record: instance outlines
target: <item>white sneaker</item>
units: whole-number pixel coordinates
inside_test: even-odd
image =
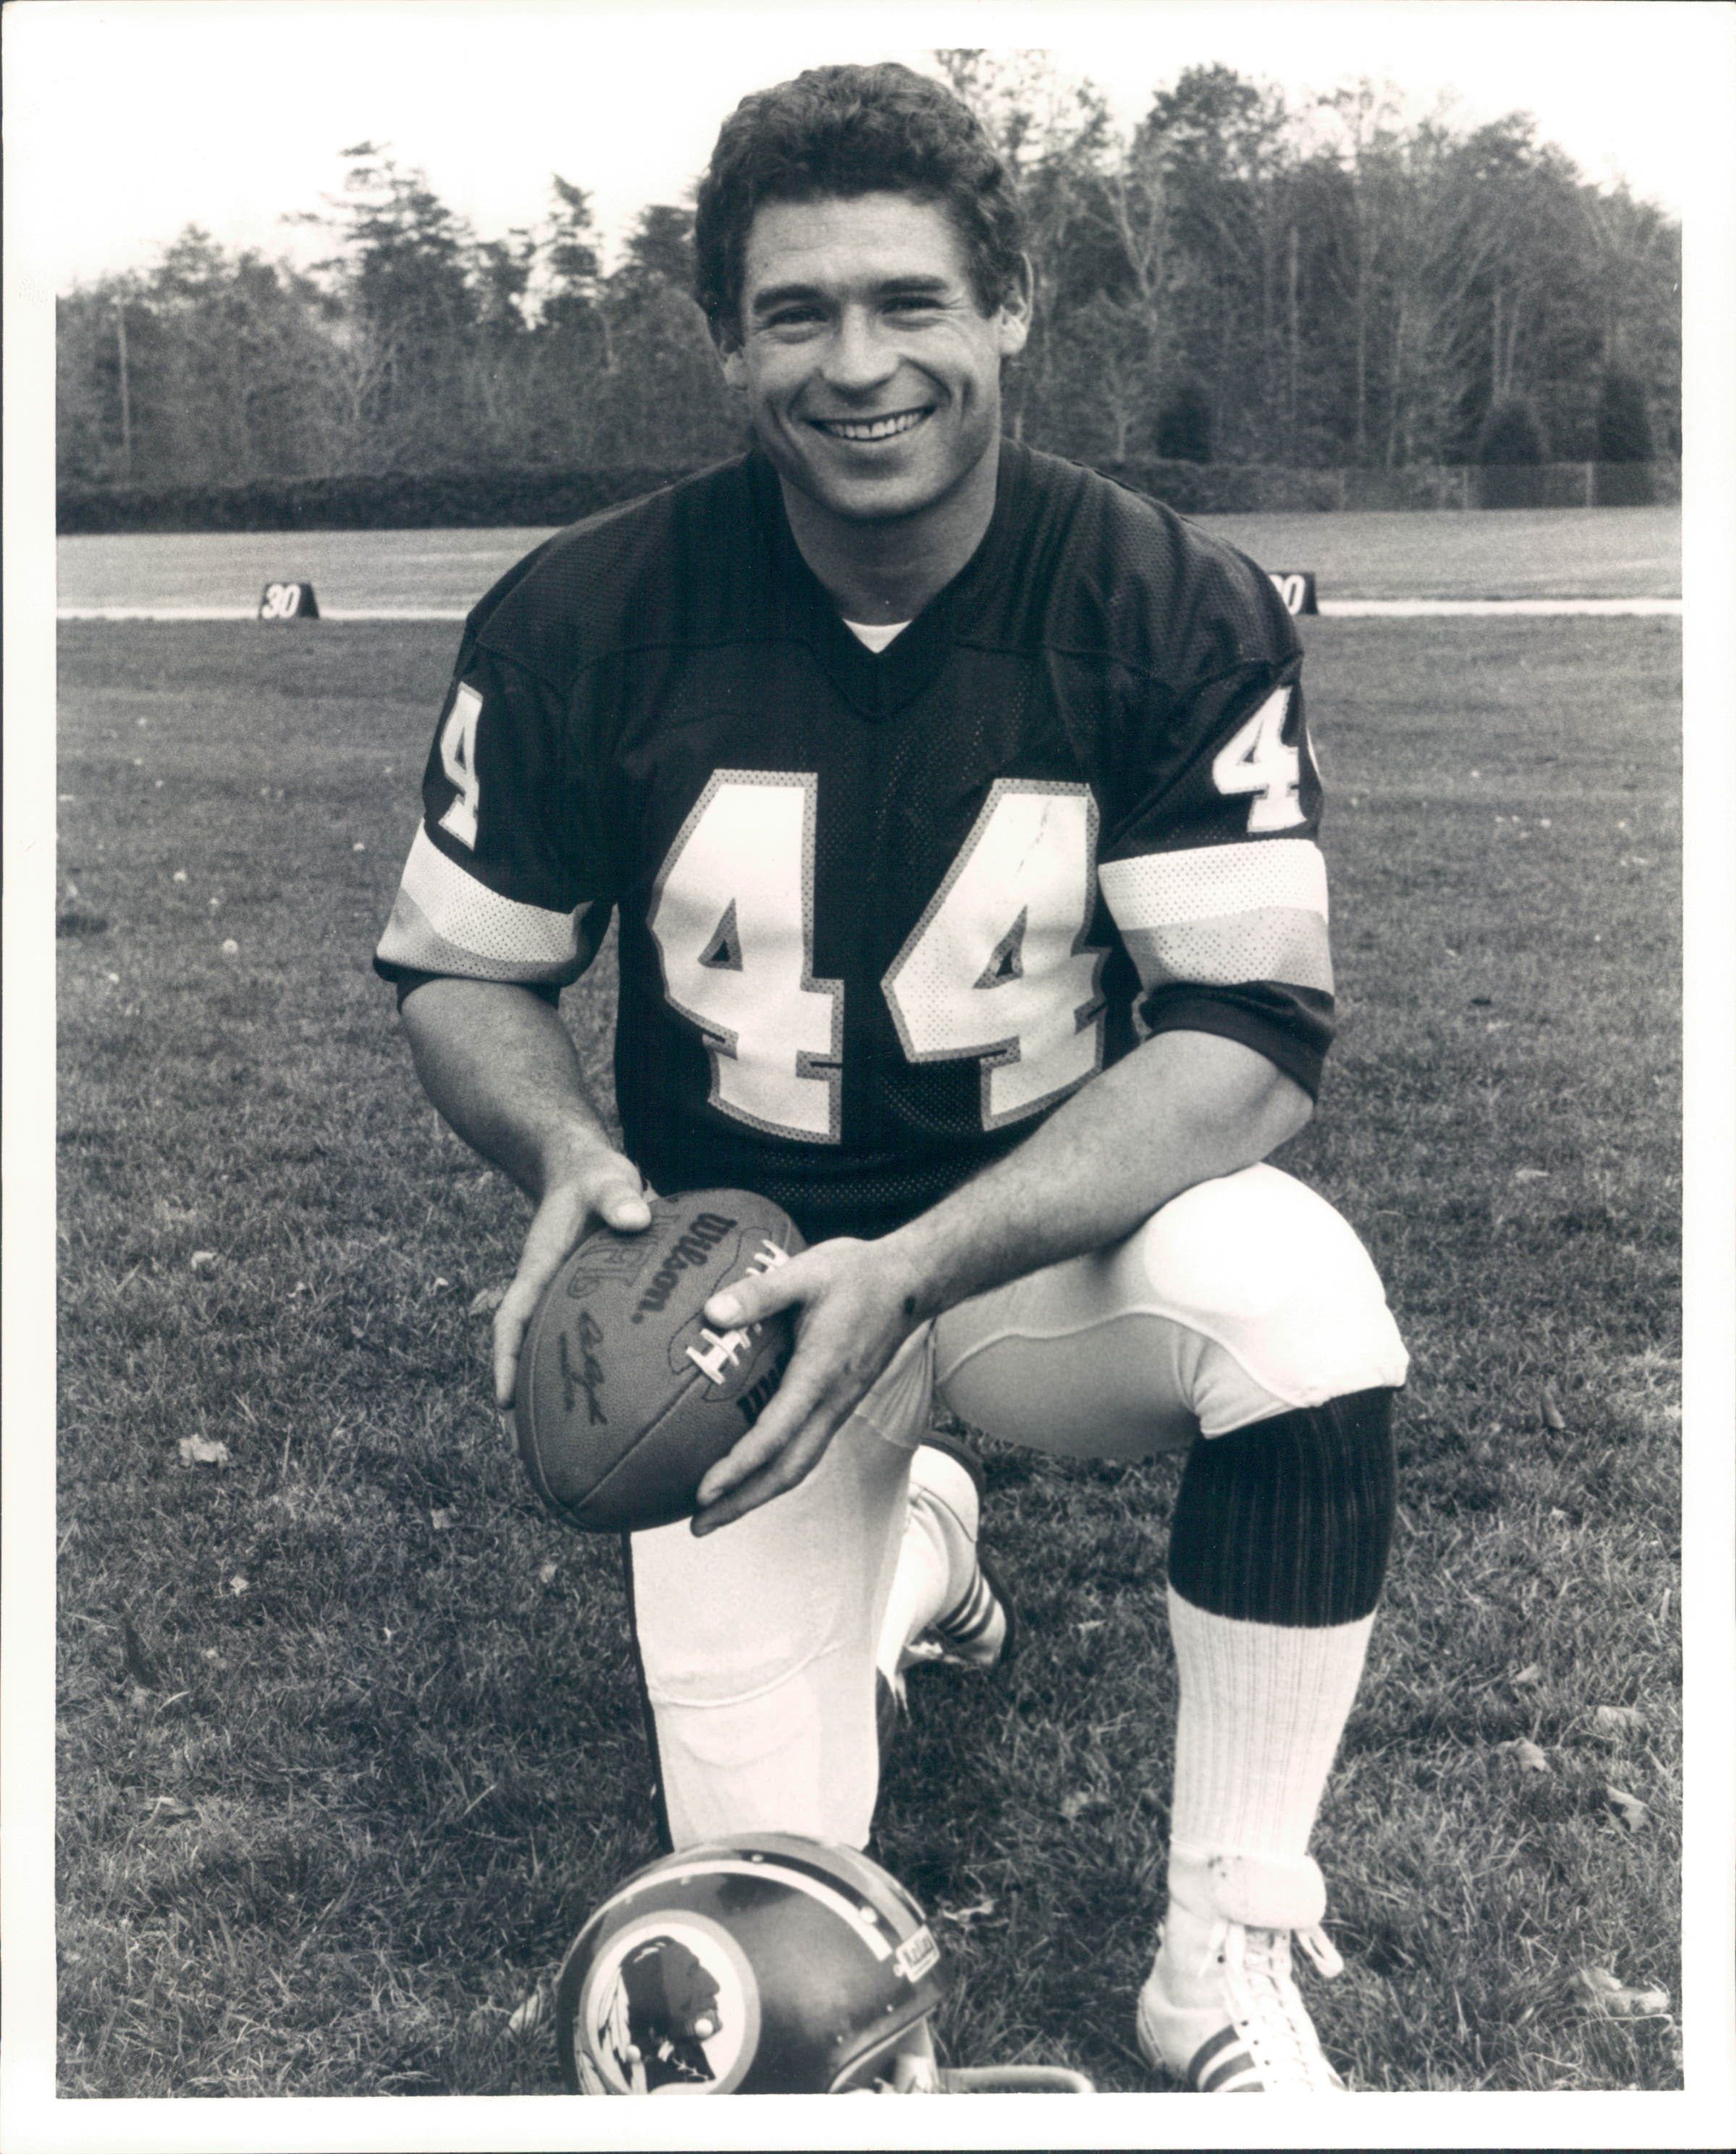
[[[1292,1937],[1320,1973],[1330,1978],[1342,1971],[1342,1962],[1321,1929],[1263,1930],[1222,1918],[1211,1925],[1185,1957],[1173,1942],[1177,1931],[1202,1928],[1183,1915],[1163,1940],[1138,2001],[1137,2034],[1146,2060],[1198,2093],[1314,2093],[1346,2092],[1345,2083],[1325,2056],[1290,1971]],[[1177,2001],[1176,1988],[1191,2001]]]

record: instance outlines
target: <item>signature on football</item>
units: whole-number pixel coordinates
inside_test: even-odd
[[[563,1330],[559,1336],[559,1359],[563,1387],[564,1411],[572,1414],[579,1390],[583,1390],[585,1397],[589,1425],[606,1424],[607,1418],[597,1396],[605,1380],[602,1367],[595,1350],[602,1336],[601,1330],[588,1310],[581,1310],[571,1331]],[[569,1341],[576,1338],[582,1357],[576,1371]]]

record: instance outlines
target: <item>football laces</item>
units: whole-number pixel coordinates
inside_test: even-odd
[[[688,1345],[684,1353],[713,1386],[722,1386],[758,1328],[755,1324],[718,1334],[702,1328],[700,1345]],[[789,1261],[789,1253],[768,1238],[748,1260],[748,1271],[763,1276]]]

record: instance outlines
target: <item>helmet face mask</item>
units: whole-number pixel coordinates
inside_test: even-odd
[[[596,1911],[569,1952],[559,1980],[557,2006],[561,2061],[569,2091],[606,2095],[851,2091],[873,2083],[893,2052],[922,2039],[912,2033],[939,2002],[938,1949],[915,1901],[865,1856],[795,1835],[768,1835],[684,1850],[641,1871]]]

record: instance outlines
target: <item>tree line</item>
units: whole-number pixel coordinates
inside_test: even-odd
[[[1014,166],[1029,213],[1039,307],[1030,345],[1008,376],[1008,424],[1031,444],[1099,463],[1148,458],[1379,469],[1477,460],[1636,460],[1680,452],[1680,227],[1624,187],[1596,186],[1521,114],[1469,129],[1445,115],[1408,117],[1395,92],[1364,81],[1305,105],[1221,65],[1188,69],[1132,128],[1117,129],[1100,90],[1061,77],[1042,54],[944,48],[936,66],[978,111]],[[537,220],[483,239],[380,144],[345,149],[342,192],[289,220],[321,231],[329,250],[309,268],[222,247],[189,226],[150,270],[103,277],[59,302],[57,448],[63,482],[217,485],[270,477],[514,467],[689,468],[735,451],[743,433],[689,290],[692,212],[686,202],[646,207],[608,268],[588,192],[559,176]]]

